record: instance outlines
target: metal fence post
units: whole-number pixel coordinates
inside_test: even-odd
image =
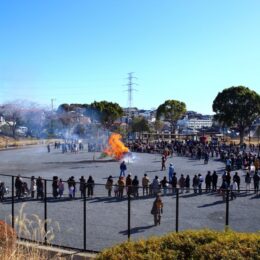
[[[176,191],[176,231],[178,234],[179,228],[179,188],[177,188]]]
[[[131,198],[129,193],[128,195],[128,240],[130,240],[131,232]]]
[[[226,222],[225,220],[226,223],[225,224],[227,228],[229,225],[229,189],[227,189],[226,192]]]
[[[15,187],[14,176],[12,176],[12,228],[14,229],[15,224],[15,220],[14,217],[15,219],[14,214],[14,191]]]
[[[84,191],[83,206],[84,206],[83,209],[83,227],[84,225],[83,236],[84,243],[83,247],[84,245],[84,250],[86,250],[86,188],[84,187],[85,190]]]
[[[44,183],[44,228],[45,234],[44,243],[47,244],[47,181],[45,178]]]

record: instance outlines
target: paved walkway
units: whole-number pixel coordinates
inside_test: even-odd
[[[55,149],[48,153],[46,147],[33,147],[25,149],[1,151],[0,164],[0,174],[20,175],[31,177],[32,175],[50,179],[54,176],[58,176],[66,180],[71,176],[75,176],[76,182],[83,175],[87,178],[92,175],[96,183],[105,184],[107,176],[112,175],[117,180],[119,173],[119,162],[106,161],[98,162],[92,159],[98,159],[99,154],[89,153],[84,151],[78,154],[63,154]],[[95,185],[94,198],[87,201],[87,249],[97,251],[120,242],[127,240],[127,199],[119,200],[113,197],[108,199],[104,186]],[[79,197],[71,201],[66,197],[60,200],[52,200],[51,195],[51,182],[48,182],[48,217],[51,221],[48,226],[53,229],[55,236],[53,242],[60,245],[83,248],[83,201]],[[211,228],[224,231],[225,223],[225,214],[226,206],[221,197],[216,194],[210,193],[196,196],[192,193],[185,193],[180,196],[179,229],[182,230],[186,229]],[[170,194],[163,197],[164,211],[161,225],[153,227],[153,217],[150,212],[154,198],[142,197],[131,202],[131,238],[136,239],[153,235],[160,235],[175,230],[176,198]],[[236,200],[230,202],[230,227],[235,230],[246,232],[260,231],[260,199],[253,194],[242,193]],[[168,171],[160,171],[161,164],[160,155],[152,154],[134,154],[134,159],[127,161],[128,173],[131,172],[133,176],[137,175],[140,181],[144,173],[147,173],[151,181],[157,174],[160,179],[168,175]],[[166,165],[173,163],[178,176],[190,174],[191,180],[195,174],[201,173],[204,177],[208,170],[216,170],[219,174],[219,182],[225,166],[221,162],[212,160],[206,165],[201,161],[178,157],[168,158]],[[27,214],[27,218],[32,219],[32,214],[44,217],[44,204],[40,201],[32,201],[25,199],[15,204],[15,214],[18,215],[23,203],[27,202],[22,211]],[[0,219],[5,219],[11,214],[11,207],[10,200],[6,200],[4,203],[0,203]],[[0,176],[0,180],[11,186],[11,178]],[[244,173],[240,171],[243,188],[244,185]],[[32,229],[36,227],[32,224]]]

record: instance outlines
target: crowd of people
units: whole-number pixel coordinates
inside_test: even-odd
[[[127,173],[127,166],[124,160],[120,165],[119,179],[115,180],[112,176],[109,176],[104,186],[109,197],[113,195],[119,198],[123,198],[125,194],[137,198],[140,196],[155,196],[159,194],[166,195],[171,194],[175,194],[178,188],[180,193],[188,193],[192,191],[196,194],[201,194],[205,189],[205,192],[218,192],[223,194],[225,190],[230,189],[232,200],[241,189],[241,178],[244,178],[245,188],[246,191],[253,189],[257,195],[259,191],[259,174],[260,164],[259,147],[252,145],[249,146],[243,145],[242,146],[233,144],[227,145],[223,143],[211,142],[210,143],[190,140],[180,141],[176,141],[169,142],[159,141],[144,145],[137,142],[132,144],[131,149],[135,151],[148,152],[159,152],[162,154],[161,163],[161,171],[167,171],[166,166],[167,159],[172,157],[174,152],[177,156],[184,156],[199,160],[203,159],[207,161],[211,158],[222,160],[226,166],[226,172],[220,176],[216,171],[208,171],[204,178],[201,173],[195,174],[192,178],[187,174],[177,174],[171,162],[168,169],[168,176],[155,176],[151,181],[146,172],[140,181],[137,175],[133,177],[131,173]],[[54,176],[52,182],[52,194],[55,199],[60,198],[64,196],[65,186],[67,185],[69,198],[75,198],[78,184],[81,197],[93,197],[95,183],[91,175],[86,181],[84,175],[77,181],[72,175],[68,180],[64,181],[56,176]],[[19,199],[23,197],[29,197],[39,199],[45,198],[44,189],[44,180],[40,177],[36,178],[32,176],[29,185],[21,176],[17,176],[15,182],[16,197]],[[82,142],[76,142],[72,141],[63,143],[57,142],[54,143],[54,149],[58,149],[74,152],[84,148]],[[7,192],[4,182],[0,182],[0,200],[3,200],[4,196]],[[246,171],[246,176],[239,176],[238,170],[242,169]],[[48,152],[51,150],[50,145],[47,145]]]
[[[76,197],[77,187],[77,183],[79,186],[79,190],[81,194],[81,198],[88,197],[93,197],[94,192],[93,192],[95,184],[94,180],[90,175],[87,180],[82,175],[78,182],[76,182],[74,176],[69,177],[67,181],[64,181],[56,176],[54,176],[52,182],[52,195],[54,199],[62,198],[65,194],[65,187],[67,184],[68,197],[72,199]],[[45,193],[45,186],[47,182],[40,176],[36,178],[33,175],[30,179],[29,184],[24,180],[28,178],[22,178],[19,174],[15,179],[15,184],[14,182],[15,190],[15,195],[17,199],[25,198],[38,199],[44,199],[46,194]],[[9,191],[5,186],[4,182],[0,182],[0,200],[4,200],[4,195]]]

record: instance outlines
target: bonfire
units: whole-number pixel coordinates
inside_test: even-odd
[[[105,154],[114,158],[117,160],[118,160],[122,159],[125,154],[129,152],[129,150],[124,144],[122,141],[122,137],[120,134],[112,133],[110,137],[109,138],[108,142],[108,146],[104,151]]]

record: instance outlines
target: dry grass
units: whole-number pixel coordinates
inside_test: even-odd
[[[26,138],[15,139],[13,138],[4,136],[0,136],[0,149],[2,149],[8,147],[22,147],[32,145],[36,145],[48,143],[53,143],[56,141],[61,141],[58,139],[44,139],[38,140],[40,139]]]
[[[37,215],[31,215],[29,216],[24,213],[25,204],[23,204],[20,211],[18,216],[15,219],[15,229],[17,232],[18,237],[23,237],[31,240],[43,242],[46,238],[48,245],[54,238],[54,228],[59,229],[58,223],[54,223],[50,220],[47,220],[48,228],[47,234],[45,234],[45,221],[41,220]],[[12,243],[8,242],[8,247],[0,245],[0,260],[9,260],[13,259],[22,260],[34,260],[57,259],[65,259],[57,255],[50,257],[49,252],[40,249],[36,244],[24,243],[23,244],[17,243]],[[6,228],[6,232],[1,234],[5,239],[7,241],[11,241],[12,237]]]

